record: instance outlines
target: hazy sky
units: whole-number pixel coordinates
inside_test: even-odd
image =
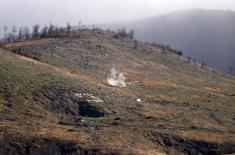
[[[0,29],[2,29],[3,25],[23,25],[31,25],[39,23],[39,24],[43,25],[50,22],[50,21],[56,24],[63,25],[69,20],[73,25],[77,23],[81,20],[84,24],[106,23],[118,21],[125,21],[137,19],[160,14],[183,9],[197,8],[235,10],[235,0],[0,0]]]

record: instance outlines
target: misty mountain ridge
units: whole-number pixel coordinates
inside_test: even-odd
[[[126,23],[105,25],[104,27],[109,28],[116,30],[125,27],[129,31],[130,29],[134,29],[136,38],[143,41],[154,42],[165,44],[167,44],[176,49],[183,51],[184,55],[191,57],[212,67],[225,72],[234,74],[235,62],[235,26],[235,12],[231,11],[216,10],[196,9],[188,10],[178,11],[170,13],[135,21]]]

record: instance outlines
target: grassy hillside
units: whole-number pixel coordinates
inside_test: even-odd
[[[83,29],[79,34],[80,38],[76,37],[77,32],[73,32],[73,36],[60,38],[50,38],[6,44],[0,51],[0,121],[0,151],[6,154],[36,153],[41,154],[50,153],[67,154],[71,153],[76,154],[96,153],[105,154],[153,154],[168,153],[173,154],[178,153],[187,154],[200,153],[204,154],[215,153],[230,153],[235,152],[235,142],[234,105],[235,81],[234,77],[222,74],[200,65],[196,62],[189,61],[185,58],[164,50],[155,45],[146,44],[127,38],[121,38],[115,33],[107,31]],[[109,86],[106,81],[108,74],[113,66],[126,76],[127,87],[121,88]],[[136,101],[141,98],[141,102]]]

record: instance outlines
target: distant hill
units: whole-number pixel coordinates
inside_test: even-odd
[[[114,29],[125,27],[129,29],[133,28],[135,30],[135,34],[136,38],[144,41],[157,42],[161,43],[168,44],[172,47],[177,49],[182,50],[185,55],[197,59],[198,61],[203,62],[210,66],[225,72],[232,72],[230,71],[233,67],[233,74],[235,74],[235,12],[231,11],[211,10],[196,9],[192,10],[185,10],[157,16],[146,19],[118,25],[108,26]]]

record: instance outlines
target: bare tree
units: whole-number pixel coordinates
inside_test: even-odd
[[[78,24],[78,38],[81,38],[81,33],[82,31],[81,30],[86,26],[82,25],[82,21],[79,21]]]
[[[82,25],[82,21],[79,21],[78,24],[78,30],[80,30],[83,26]]]
[[[12,27],[13,38],[12,38],[14,42],[16,39],[16,35],[17,29],[15,25],[13,26]]]
[[[131,40],[132,39],[134,38],[134,30],[132,28],[129,35]]]
[[[206,65],[206,63],[202,62],[201,65],[201,69],[205,69]]]
[[[28,27],[24,27],[23,30],[23,32],[25,40],[29,40],[30,38],[30,31]]]
[[[234,67],[230,65],[231,66],[228,66],[229,73],[232,74],[233,74],[234,68]]]
[[[11,32],[7,34],[7,41],[8,43],[13,42],[14,42],[15,38],[15,35]]]
[[[128,36],[128,35],[125,28],[121,28],[123,29],[119,29],[118,32],[119,36],[122,38],[124,38]]]
[[[55,37],[60,37],[60,33],[59,28],[57,25],[55,28]]]
[[[71,28],[72,28],[69,22],[67,24],[66,31],[67,29],[67,34],[70,34]]]
[[[8,27],[5,25],[3,28],[5,35],[5,43],[7,40],[7,35]]]
[[[39,31],[40,27],[38,23],[37,25],[34,25],[33,28],[32,37],[37,38],[39,35]]]
[[[85,25],[82,24],[82,21],[79,21],[78,24],[77,28],[79,29],[77,30],[80,30],[86,27],[85,26]]]
[[[187,63],[190,63],[192,59],[189,55],[187,58]]]
[[[65,34],[65,29],[63,27],[59,27],[59,32],[63,37],[64,32]]]
[[[48,35],[51,36],[55,35],[54,34],[54,31],[55,27],[51,22],[49,25],[48,31]]]
[[[20,42],[23,38],[23,28],[20,28],[18,32],[18,39]]]
[[[48,27],[46,26],[42,28],[41,31],[41,38],[46,38],[48,31]]]

